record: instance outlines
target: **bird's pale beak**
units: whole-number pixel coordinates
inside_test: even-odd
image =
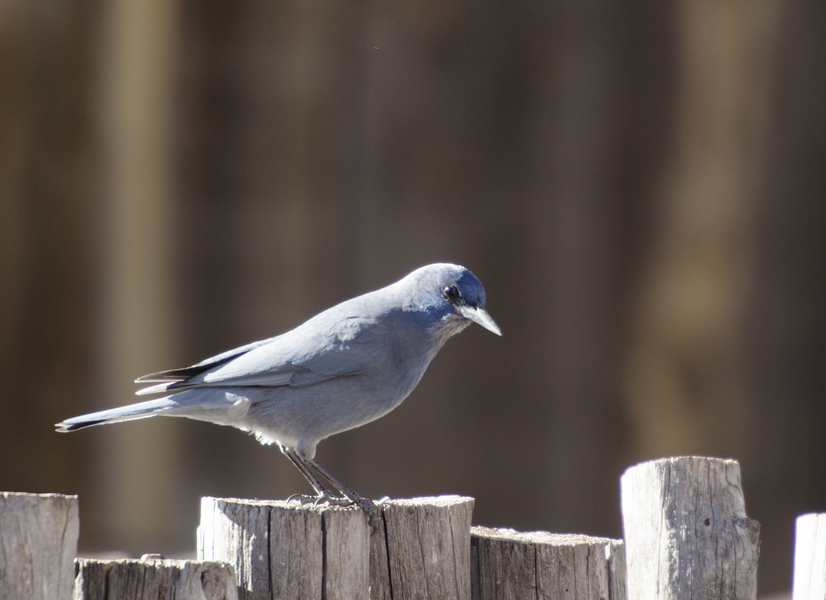
[[[484,308],[468,305],[457,306],[457,311],[464,317],[478,324],[497,335],[501,336],[502,334],[501,330],[489,314]]]

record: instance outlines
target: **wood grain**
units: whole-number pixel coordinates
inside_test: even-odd
[[[629,468],[621,478],[621,499],[626,548],[628,596],[637,600],[676,598],[724,598],[748,600],[756,598],[756,575],[758,554],[759,522],[746,517],[739,465],[736,461],[701,457],[679,457],[651,461]]]
[[[79,530],[78,497],[55,494],[39,494],[0,492],[0,599],[52,600],[67,600],[71,598],[74,575],[73,563],[76,553]]]
[[[619,540],[571,534],[554,534],[546,532],[518,532],[511,529],[494,529],[483,527],[472,527],[471,534],[473,600],[521,600],[525,599],[596,600],[625,600],[625,571],[623,542]]]

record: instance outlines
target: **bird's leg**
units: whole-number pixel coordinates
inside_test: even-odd
[[[295,499],[312,501],[316,504],[323,502],[335,505],[344,505],[355,504],[366,512],[372,525],[376,526],[380,521],[379,511],[374,503],[368,499],[362,497],[343,483],[315,459],[304,460],[295,450],[280,445],[281,450],[299,470],[317,493],[316,498],[298,494],[289,497],[288,501]],[[337,490],[332,489],[326,485],[313,472],[313,468]],[[342,497],[334,495],[336,490],[343,495]]]
[[[349,499],[360,508],[366,512],[372,525],[377,525],[380,521],[380,514],[376,505],[370,500],[362,497],[333,475],[327,468],[322,465],[314,458],[307,460],[307,465],[313,468],[332,484],[341,493]],[[304,461],[299,456],[298,459]]]
[[[296,467],[305,477],[316,492],[316,496],[310,496],[302,494],[295,494],[289,497],[288,502],[294,499],[302,501],[312,502],[316,504],[323,502],[327,502],[336,505],[346,505],[352,503],[348,498],[336,496],[334,492],[324,485],[299,457],[296,452],[283,446],[279,446],[282,452]]]

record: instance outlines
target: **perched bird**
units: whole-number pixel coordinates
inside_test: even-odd
[[[91,426],[158,416],[184,417],[233,427],[253,433],[262,444],[276,444],[309,481],[316,493],[310,500],[338,504],[356,503],[374,519],[378,517],[375,504],[353,492],[315,459],[317,443],[329,436],[372,422],[395,408],[410,394],[443,344],[473,321],[500,336],[501,331],[485,309],[486,296],[481,282],[468,270],[458,265],[443,263],[421,267],[394,284],[344,302],[322,312],[291,331],[231,350],[186,368],[165,371],[140,377],[135,382],[153,384],[138,391],[138,395],[166,393],[160,398],[71,418],[56,425],[57,431],[66,432]]]

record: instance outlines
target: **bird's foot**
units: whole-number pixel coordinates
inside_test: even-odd
[[[339,497],[326,492],[322,492],[315,496],[300,494],[294,494],[287,499],[287,502],[297,501],[301,504],[312,504],[315,506],[322,504],[327,504],[337,506],[348,506],[354,503],[351,499],[343,496]]]
[[[381,521],[381,512],[375,503],[354,493],[355,498],[351,498],[344,496],[336,496],[326,492],[322,492],[315,496],[303,494],[294,494],[287,499],[287,502],[296,501],[302,504],[312,504],[315,506],[322,504],[327,504],[333,506],[348,506],[355,505],[367,514],[369,522],[372,527],[377,527]],[[380,504],[384,499],[379,501]]]
[[[358,495],[353,501],[357,506],[367,514],[368,520],[371,527],[377,530],[381,522],[381,512],[374,502]]]
[[[289,502],[295,501],[302,505],[311,503],[316,502],[317,496],[312,496],[304,494],[294,494],[289,496],[286,501]]]
[[[352,500],[344,496],[335,496],[327,493],[323,493],[318,496],[314,502],[314,505],[317,506],[324,503],[335,506],[349,506],[353,504]]]

